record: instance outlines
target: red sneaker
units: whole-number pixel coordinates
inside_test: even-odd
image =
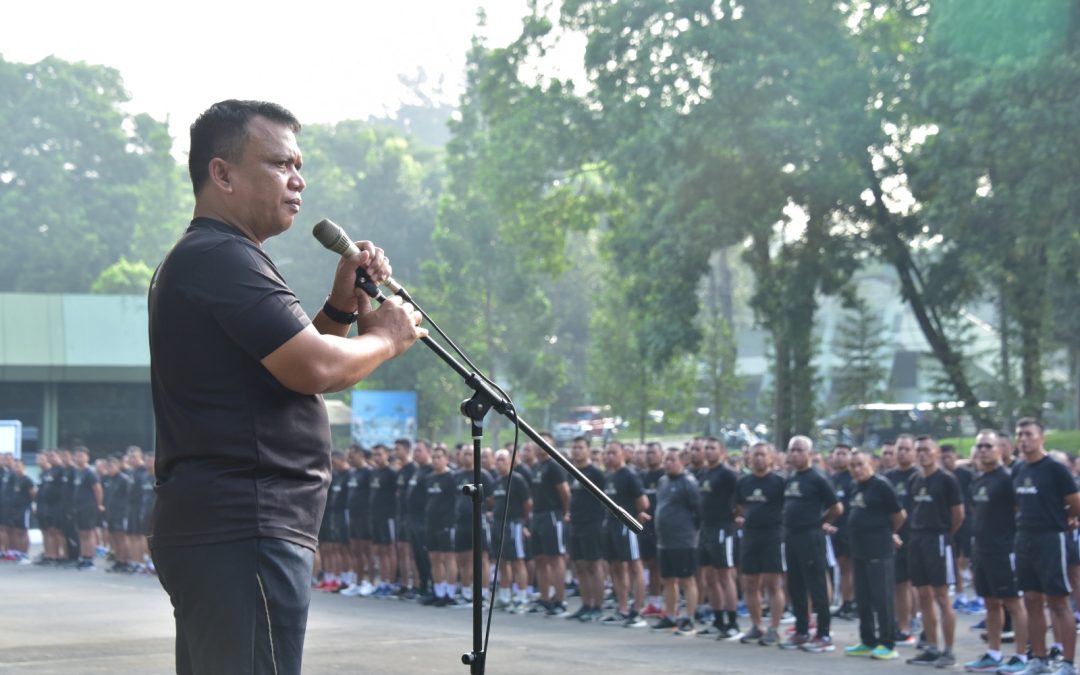
[[[663,609],[656,607],[654,604],[650,603],[642,610],[641,615],[647,617],[654,617],[663,616],[665,613]]]

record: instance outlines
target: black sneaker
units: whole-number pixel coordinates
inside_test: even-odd
[[[581,605],[574,613],[568,614],[564,617],[568,620],[580,619],[584,615],[589,612],[590,608],[585,605]]]
[[[1064,660],[1064,656],[1062,650],[1055,646],[1054,646],[1049,649],[1046,660],[1048,664],[1053,667],[1061,664]]]
[[[740,637],[739,641],[743,644],[748,644],[756,642],[762,639],[765,635],[757,626],[753,626],[752,628]]]
[[[568,610],[564,602],[553,601],[545,613],[548,617],[558,617],[568,615]]]
[[[546,614],[550,608],[549,604],[543,600],[538,600],[525,612],[528,614]]]
[[[658,620],[651,628],[651,630],[659,632],[670,632],[677,628],[678,624],[666,615]]]
[[[935,666],[942,655],[935,646],[929,646],[915,657],[907,659],[906,663],[910,665],[923,666]]]
[[[631,610],[624,623],[623,622],[623,627],[630,628],[643,628],[648,626],[648,624],[644,618],[635,610]]]
[[[677,636],[692,636],[696,633],[693,622],[688,618],[683,618],[679,620],[674,633]]]

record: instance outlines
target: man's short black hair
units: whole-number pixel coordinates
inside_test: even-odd
[[[190,127],[189,173],[196,196],[209,177],[209,162],[217,156],[230,162],[236,162],[240,160],[247,135],[247,125],[252,118],[260,116],[287,126],[295,133],[300,132],[301,126],[295,115],[281,106],[272,102],[230,99],[216,103],[202,113]]]

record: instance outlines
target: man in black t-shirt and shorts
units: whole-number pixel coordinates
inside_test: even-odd
[[[493,528],[493,544],[492,557],[498,559],[501,555],[497,608],[516,613],[524,612],[528,601],[527,588],[528,578],[525,562],[526,554],[525,548],[528,531],[526,524],[531,516],[532,504],[528,483],[518,471],[511,471],[509,450],[501,449],[495,453],[495,465],[499,475],[495,480],[494,490],[489,498],[492,506]],[[517,583],[517,597],[511,597],[511,585]]]
[[[374,597],[386,597],[392,594],[397,573],[396,528],[397,496],[396,473],[389,465],[389,450],[385,445],[379,444],[372,447],[372,469],[369,479],[369,489],[371,528],[373,554],[377,562],[379,571],[373,594]]]
[[[607,509],[578,480],[570,479],[571,500],[568,521],[570,526],[569,551],[579,582],[582,605],[580,609],[566,618],[575,618],[584,622],[599,620],[603,614],[602,608],[604,591],[603,565],[604,549],[604,520]],[[580,436],[572,440],[571,459],[587,480],[600,487],[604,482],[604,474],[592,461],[592,455],[587,437]]]
[[[157,435],[157,495],[150,544],[160,580],[172,602],[177,631],[176,668],[178,673],[300,672],[316,537],[330,478],[330,431],[322,393],[349,388],[425,335],[421,314],[395,296],[375,310],[356,285],[356,270],[363,266],[376,284],[390,278],[392,270],[382,251],[369,242],[357,242],[358,252],[340,258],[327,301],[312,321],[263,248],[264,241],[287,230],[300,210],[304,179],[300,176],[299,121],[281,106],[265,102],[228,100],[211,106],[192,124],[189,164],[195,198],[194,221],[153,275],[148,298],[151,380]],[[346,339],[352,323],[357,322],[357,337]]]
[[[562,616],[567,613],[565,602],[565,535],[563,530],[565,517],[569,509],[570,493],[565,470],[536,445],[531,443],[535,458],[533,469],[531,492],[533,507],[531,540],[540,597],[537,604],[548,616]],[[554,592],[549,599],[549,589]]]
[[[928,436],[918,436],[915,447],[920,471],[911,481],[910,488],[914,505],[911,515],[911,539],[908,545],[908,563],[912,586],[917,590],[927,645],[925,649],[907,662],[913,665],[931,665],[942,668],[954,665],[955,614],[948,597],[948,585],[955,582],[955,569],[952,551],[952,537],[962,524],[964,516],[963,499],[957,478],[940,467],[939,449],[935,440]],[[935,605],[941,614],[943,650],[937,648],[937,621]]]
[[[427,551],[431,559],[434,599],[432,604],[437,607],[447,606],[453,603],[456,588],[457,570],[454,529],[457,497],[457,484],[453,473],[449,469],[449,458],[446,448],[437,445],[431,452],[431,471],[425,474],[423,488],[426,492],[424,531]]]
[[[94,569],[93,559],[97,544],[97,531],[104,513],[104,492],[96,472],[89,465],[89,451],[84,447],[74,448],[75,471],[72,479],[73,499],[76,526],[80,542],[78,569]]]
[[[783,527],[782,520],[785,479],[772,470],[773,450],[771,445],[759,442],[749,448],[750,474],[740,477],[736,487],[737,524],[743,531],[740,565],[743,575],[745,601],[750,614],[752,626],[739,640],[745,644],[756,642],[764,647],[779,643],[778,631],[785,604],[783,585]],[[763,630],[763,594],[767,594],[770,602],[770,628]]]
[[[1026,669],[1028,640],[1026,611],[1020,599],[1013,565],[1016,524],[1016,498],[1010,471],[1001,465],[997,431],[983,430],[976,435],[973,458],[979,471],[971,485],[973,509],[972,528],[974,539],[972,563],[975,592],[986,601],[986,632],[987,652],[979,659],[965,664],[965,669],[974,672],[992,672],[1015,673]],[[1015,638],[1016,653],[1005,663],[1001,649],[1004,619],[1003,608],[1010,612]]]
[[[629,627],[646,627],[647,623],[635,608],[629,604],[629,595],[632,587],[636,602],[640,603],[645,597],[645,587],[637,535],[613,516],[607,513],[605,525],[606,558],[609,564],[617,603],[617,611],[601,619],[601,623]],[[611,441],[605,449],[604,458],[607,473],[604,485],[604,492],[629,514],[636,515],[639,521],[647,519],[648,499],[645,495],[640,479],[625,463],[622,445],[616,441]]]
[[[714,437],[703,438],[703,451],[706,467],[703,473],[697,476],[702,503],[703,519],[700,541],[701,557],[708,597],[714,612],[713,625],[706,627],[700,632],[717,634],[719,639],[734,640],[741,637],[736,615],[738,600],[736,577],[738,560],[737,539],[735,523],[735,491],[738,475],[727,466],[727,450],[722,441]]]
[[[910,646],[916,644],[916,638],[908,632],[912,618],[913,594],[908,563],[908,549],[910,537],[910,519],[914,506],[910,485],[918,470],[915,464],[914,436],[904,433],[896,439],[894,447],[896,467],[886,473],[885,477],[892,485],[902,507],[908,515],[898,534],[902,543],[895,553],[894,561],[895,575],[895,603],[897,623],[897,634],[894,641],[897,646]]]
[[[656,507],[656,492],[660,481],[665,474],[664,463],[665,454],[659,442],[649,442],[644,449],[644,469],[640,473],[645,493],[649,500],[649,508],[647,512],[650,518],[643,523],[643,530],[639,537],[643,567],[646,573],[648,600],[641,613],[645,617],[662,616],[664,600],[661,596],[661,577],[657,557],[657,548],[655,524],[653,520]]]
[[[1044,447],[1044,437],[1042,423],[1033,418],[1021,418],[1016,427],[1017,442],[1024,461],[1018,465],[1012,477],[1017,501],[1016,574],[1019,590],[1024,593],[1024,604],[1027,609],[1032,658],[1028,671],[1033,672],[1050,672],[1034,666],[1046,667],[1046,624],[1044,605],[1048,606],[1055,635],[1059,636],[1063,645],[1063,664],[1054,672],[1061,675],[1075,675],[1074,658],[1076,638],[1076,621],[1068,602],[1071,590],[1066,571],[1066,533],[1080,513],[1080,494],[1068,468],[1048,457]]]

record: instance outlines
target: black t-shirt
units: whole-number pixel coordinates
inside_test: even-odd
[[[425,508],[425,529],[430,532],[453,527],[455,522],[457,497],[458,493],[455,474],[448,470],[442,473],[436,473],[432,470],[425,473],[423,488],[426,493]]]
[[[838,501],[832,486],[828,479],[812,468],[791,475],[785,484],[783,514],[784,527],[789,534],[822,526],[824,512]]]
[[[120,471],[113,477],[106,495],[105,503],[108,514],[114,518],[121,518],[127,513],[129,498],[133,483],[132,477],[127,473]]]
[[[571,478],[570,482],[571,498],[570,510],[572,527],[578,532],[598,528],[602,525],[606,511],[604,505],[575,478]],[[604,486],[605,478],[603,471],[593,464],[590,464],[580,471],[590,482],[599,487]]]
[[[426,487],[425,480],[434,471],[430,463],[424,466],[418,466],[407,483],[406,501],[407,507],[407,512],[410,523],[425,523],[426,516],[428,495]]]
[[[952,524],[951,508],[962,504],[963,500],[958,481],[953,474],[943,469],[938,469],[928,476],[917,473],[911,481],[910,488],[914,505],[910,518],[912,533],[937,535],[950,533]]]
[[[14,479],[14,473],[6,468],[0,468],[0,513],[6,514],[11,505],[13,495]]]
[[[876,559],[885,558],[893,555],[894,545],[892,539],[892,516],[902,509],[895,491],[889,481],[882,477],[874,475],[864,482],[852,481],[849,501],[850,515],[848,522],[852,554],[853,558]]]
[[[704,526],[724,526],[733,524],[734,519],[735,493],[736,484],[739,478],[738,474],[721,464],[707,469],[699,481],[699,489],[702,501],[703,521]]]
[[[765,531],[770,530],[779,531],[782,526],[782,519],[785,484],[784,478],[776,473],[771,472],[759,478],[751,473],[740,477],[736,487],[736,502],[741,505],[744,521],[743,530]]]
[[[509,511],[506,517],[508,522],[520,521],[525,517],[524,504],[531,499],[527,483],[520,473],[511,471],[509,490]],[[507,478],[501,476],[495,479],[493,494],[493,516],[496,527],[502,522],[503,513],[507,503],[508,493]]]
[[[657,504],[657,490],[659,485],[660,479],[664,477],[667,472],[662,468],[652,470],[648,470],[641,474],[644,493],[649,498],[649,507],[646,512],[651,516],[655,516]],[[644,525],[647,530],[653,527],[653,521],[647,521]]]
[[[530,495],[533,481],[533,469],[529,466],[523,463],[516,463],[512,470],[522,476],[530,490]]]
[[[34,486],[33,480],[28,476],[24,475],[20,477],[13,475],[11,480],[14,487],[11,504],[10,503],[11,513],[21,516],[25,510],[31,508],[32,500],[31,496]]]
[[[61,503],[61,493],[60,474],[63,470],[59,467],[53,467],[42,473],[41,481],[37,498],[39,508],[44,507],[47,509],[58,509]]]
[[[372,470],[368,467],[353,468],[349,470],[346,485],[347,497],[346,495],[347,507],[351,518],[355,518],[369,512],[371,496],[371,490],[370,486]]]
[[[91,467],[87,467],[81,470],[76,469],[72,480],[74,495],[74,506],[77,510],[84,511],[93,511],[97,509],[97,503],[93,488],[94,486],[99,485],[100,481],[95,471]]]
[[[333,472],[331,480],[326,508],[327,512],[337,515],[342,515],[347,511],[348,505],[347,492],[346,485],[348,480],[349,474],[348,470]]]
[[[613,472],[608,473],[605,480],[604,491],[617,505],[633,516],[637,513],[635,503],[644,493],[643,487],[639,476],[627,466],[623,467]],[[608,515],[609,524],[619,522],[612,516]]]
[[[972,485],[975,475],[971,470],[965,467],[959,466],[953,473],[959,483],[965,509],[964,518],[965,523],[970,522],[974,514],[974,505],[972,499]]]
[[[397,514],[403,518],[407,517],[408,511],[408,502],[407,498],[409,486],[418,467],[416,463],[410,462],[396,471]]]
[[[849,514],[849,502],[854,485],[854,480],[849,471],[845,470],[832,475],[831,480],[837,498],[843,506],[843,513],[832,524],[840,529],[845,529],[847,525]]]
[[[373,469],[369,480],[371,513],[373,518],[385,519],[394,517],[397,511],[397,483],[398,473],[388,466]]]
[[[458,526],[470,527],[472,516],[472,497],[464,493],[462,488],[466,485],[473,484],[474,475],[472,469],[461,469],[455,473],[455,485],[457,497],[455,509],[456,515],[455,519]],[[480,481],[483,487],[483,496],[484,500],[481,506],[481,511],[485,510],[484,506],[494,490],[494,480],[491,474],[486,469],[480,468]]]
[[[992,471],[980,474],[971,484],[974,509],[973,531],[976,550],[986,552],[1013,552],[1016,524],[1016,496],[1012,481],[1011,472],[1002,465]]]
[[[533,512],[538,513],[550,511],[561,511],[563,507],[558,491],[558,486],[567,482],[567,472],[555,460],[547,459],[535,464],[532,479],[532,486]]]
[[[1066,467],[1047,456],[1034,463],[1025,463],[1016,470],[1013,481],[1019,507],[1016,520],[1018,530],[1030,532],[1063,532],[1068,529],[1065,497],[1077,492],[1077,487],[1069,471]]]
[[[149,329],[152,387],[157,433],[157,501],[153,512],[151,546],[195,545],[259,537],[275,537],[314,549],[330,477],[330,432],[326,409],[321,396],[296,393],[282,385],[260,362],[311,323],[266,252],[227,224],[197,217],[154,274],[149,296]]]
[[[907,513],[907,517],[899,532],[902,539],[906,540],[910,529],[914,503],[912,499],[913,495],[911,491],[911,481],[918,472],[917,468],[913,466],[905,470],[897,468],[886,472],[885,477],[893,487],[901,506]]]

